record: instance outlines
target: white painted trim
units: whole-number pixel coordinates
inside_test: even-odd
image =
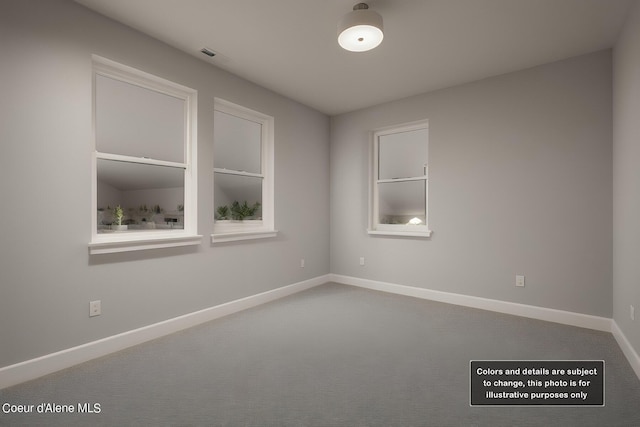
[[[640,380],[640,355],[636,352],[618,326],[612,319],[558,310],[444,292],[334,274],[328,274],[205,309],[105,338],[15,364],[0,368],[0,389],[24,382],[100,357],[191,327],[309,289],[328,282],[332,282],[413,297],[514,315],[593,329],[612,333],[636,374]]]
[[[261,137],[261,173],[253,175],[240,171],[236,171],[236,175],[253,176],[257,178],[262,178],[262,213],[263,231],[274,233],[275,229],[275,198],[274,185],[275,179],[274,155],[275,139],[275,121],[274,117],[220,98],[215,97],[214,100],[214,112],[217,111],[247,120],[261,125],[262,130]],[[214,236],[219,236],[230,232],[215,222],[213,224]],[[214,182],[215,180],[215,173],[222,173],[229,174],[233,171],[220,168],[214,168]],[[225,241],[244,240],[233,237],[231,237]],[[251,228],[241,227],[246,231],[252,231]],[[221,238],[216,238],[216,242],[222,241]],[[272,237],[270,236],[260,236],[263,237]],[[233,234],[238,234],[232,231]]]
[[[99,74],[110,78],[114,78],[127,83],[131,83],[157,92],[166,94],[177,98],[187,100],[188,94],[197,94],[196,90],[130,66],[125,65],[120,63],[92,53],[91,57],[94,70]]]
[[[389,283],[335,274],[330,274],[331,281],[343,284],[402,295],[491,311],[564,324],[602,331],[611,332],[612,328],[612,319],[596,316],[548,308],[509,302],[446,292]]]
[[[640,379],[640,356],[636,351],[613,319],[579,313],[484,298],[395,284],[335,274],[329,274],[330,280],[332,282],[418,298],[491,311],[563,324],[612,333],[619,346],[639,379]]]
[[[90,255],[162,248],[200,244],[202,236],[197,234],[197,182],[197,135],[198,99],[196,90],[97,55],[92,55],[92,145],[93,150],[91,164],[92,170],[91,225],[91,241],[89,245]],[[184,169],[184,229],[178,238],[169,235],[165,240],[161,234],[156,234],[152,237],[141,237],[135,233],[127,233],[108,237],[98,232],[97,225],[97,159],[121,161],[131,163],[166,166]],[[184,115],[184,145],[185,155],[183,163],[141,158],[110,153],[97,152],[96,129],[96,79],[98,75],[117,80],[183,100],[185,104]]]
[[[484,298],[395,284],[335,274],[329,274],[330,281],[342,284],[418,298],[491,311],[563,324],[612,333],[622,351],[639,380],[640,378],[640,356],[636,351],[613,319],[579,313]]]
[[[108,235],[101,239],[97,238],[94,242],[89,243],[89,251],[90,255],[94,255],[152,249],[199,245],[202,243],[203,235],[188,235],[183,232],[177,232],[173,234],[169,232],[163,232],[154,238],[154,236],[144,232],[138,233],[115,235],[115,239],[108,239],[114,235]],[[118,240],[118,236],[125,236]]]
[[[379,140],[381,136],[386,136],[406,132],[420,130],[429,130],[429,120],[425,119],[399,125],[388,126],[372,130],[370,134],[369,179],[369,208],[368,231],[368,235],[384,235],[396,237],[430,237],[431,233],[428,226],[429,219],[428,196],[428,188],[429,184],[428,175],[428,159],[426,164],[423,176],[386,179],[380,179],[379,174]],[[420,226],[414,226],[420,230],[418,235],[416,230],[409,230],[397,225],[379,224],[379,184],[399,182],[405,182],[407,181],[424,181],[425,185],[425,224]],[[429,148],[429,136],[427,132],[427,151]]]
[[[222,168],[214,168],[214,172],[223,174],[239,176],[258,178],[264,178],[264,174],[258,173],[252,173],[248,172]]]
[[[428,178],[427,174],[423,176],[414,177],[400,178],[379,179],[378,178],[377,183],[392,183],[400,182],[421,181],[426,181]]]
[[[158,338],[231,314],[269,302],[306,290],[325,283],[329,281],[329,275],[324,275],[286,286],[211,307],[143,327],[60,351],[15,364],[0,368],[0,389],[24,382],[100,357]]]
[[[380,230],[367,230],[367,233],[370,235],[395,236],[393,237],[413,237],[430,238],[432,231],[430,230],[422,231],[402,231]]]
[[[166,161],[148,158],[140,157],[136,157],[125,155],[114,154],[108,153],[104,153],[96,151],[96,159],[111,160],[130,163],[141,164],[156,166],[163,166],[175,168],[180,169],[187,169],[188,165],[187,163],[183,163],[170,161]]]
[[[611,331],[619,346],[639,379],[640,379],[640,356],[635,350],[622,331],[614,320],[612,320],[612,326]]]
[[[211,237],[211,244],[247,240],[248,240],[277,237],[278,230],[256,230],[254,231],[244,231],[224,233],[212,234]]]

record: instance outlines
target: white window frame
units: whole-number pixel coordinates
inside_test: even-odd
[[[278,232],[275,228],[274,213],[274,117],[265,114],[219,98],[214,99],[214,110],[257,123],[261,125],[261,170],[260,174],[218,168],[214,168],[214,181],[216,172],[233,175],[262,178],[262,200],[261,204],[262,220],[234,221],[222,223],[214,219],[211,243],[218,243],[276,237]]]
[[[402,237],[419,237],[426,238],[430,237],[432,232],[429,228],[428,223],[429,219],[428,204],[428,164],[425,168],[423,176],[400,178],[384,179],[380,179],[379,174],[379,145],[380,137],[393,134],[418,130],[429,129],[428,120],[423,120],[381,128],[371,132],[369,196],[370,201],[369,206],[369,223],[367,231],[368,235],[384,235]],[[410,181],[424,181],[425,185],[425,211],[426,219],[425,224],[415,225],[393,224],[383,224],[379,223],[379,193],[378,188],[380,184],[398,182],[407,182]],[[427,138],[427,151],[429,148],[429,142]]]
[[[89,251],[91,255],[202,244],[202,236],[197,234],[197,140],[197,91],[139,70],[96,55],[92,55],[93,68],[92,139],[93,148],[92,153],[92,230]],[[96,131],[96,79],[98,75],[104,76],[181,99],[185,101],[185,135],[184,139],[185,149],[184,163],[166,161],[123,155],[116,153],[103,153],[97,151]],[[97,226],[97,159],[115,160],[128,163],[184,168],[184,229],[129,231],[118,233],[98,233]]]

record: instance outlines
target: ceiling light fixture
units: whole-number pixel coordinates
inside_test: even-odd
[[[367,3],[358,3],[353,7],[353,11],[345,15],[340,21],[338,25],[338,42],[341,47],[349,51],[358,52],[362,52],[370,50],[378,46],[382,41],[384,36],[383,31],[383,21],[381,16],[374,11],[368,9]]]

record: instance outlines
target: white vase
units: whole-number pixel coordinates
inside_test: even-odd
[[[125,231],[128,229],[128,225],[113,225],[111,226],[112,230],[117,231]]]

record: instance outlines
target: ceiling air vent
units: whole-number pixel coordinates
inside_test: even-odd
[[[204,47],[206,48],[202,48],[201,51],[202,53],[210,57],[213,57],[217,54],[212,50],[211,49]]]

